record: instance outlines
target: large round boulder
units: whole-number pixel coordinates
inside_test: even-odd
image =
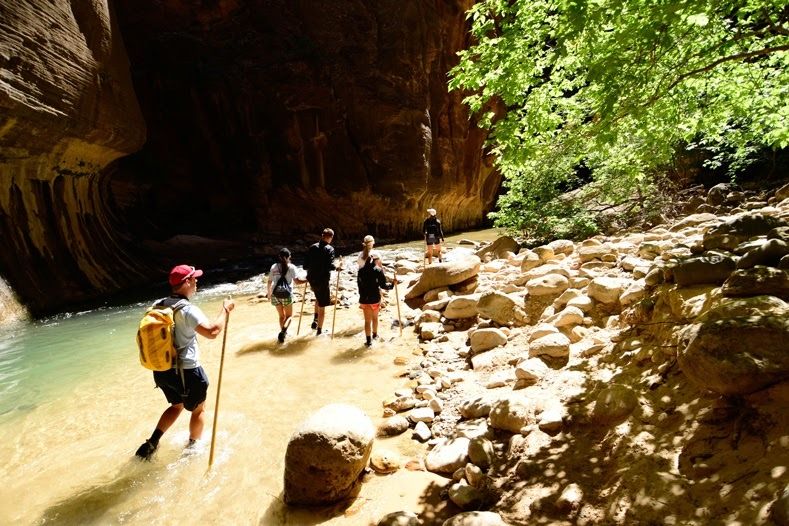
[[[371,453],[376,430],[367,415],[356,407],[345,404],[332,404],[323,407],[308,417],[290,438],[286,452],[284,478],[284,501],[289,504],[312,505],[325,505],[335,503],[353,495],[361,484],[361,476]]]
[[[725,395],[743,395],[757,391],[789,377],[789,305],[773,296],[757,296],[728,301],[704,314],[690,330],[689,344],[679,353],[678,362],[684,374],[701,387]]]

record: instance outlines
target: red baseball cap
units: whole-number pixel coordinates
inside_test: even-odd
[[[191,278],[196,278],[203,275],[203,271],[192,266],[182,264],[174,267],[169,274],[169,284],[172,286],[176,286]]]

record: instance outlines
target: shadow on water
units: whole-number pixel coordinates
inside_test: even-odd
[[[63,500],[45,510],[37,523],[42,524],[82,524],[99,522],[109,510],[130,499],[134,494],[133,489],[143,483],[157,469],[155,464],[140,461],[136,459],[132,459],[120,469],[122,475],[108,482],[96,485],[80,491],[74,495]]]

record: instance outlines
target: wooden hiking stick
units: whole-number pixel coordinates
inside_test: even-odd
[[[303,317],[304,305],[306,303],[307,289],[308,284],[309,283],[305,282],[304,287],[302,298],[302,305],[300,310],[299,321],[297,327],[297,336],[299,335],[302,318]]]
[[[333,311],[333,318],[332,325],[331,338],[333,341],[335,331],[336,313],[337,309],[337,305],[339,301],[339,286],[341,269],[343,268],[343,261],[341,256],[340,261],[340,265],[337,271],[337,276],[335,292],[335,299]]]
[[[397,266],[395,262],[394,271],[394,288],[396,300],[397,308],[398,321],[400,336],[402,336],[402,330],[403,332],[402,326],[399,297],[397,286]]]
[[[219,409],[219,405],[223,368],[224,356],[229,323],[229,317],[230,311],[225,308],[226,317],[222,345],[219,374],[217,384],[217,392],[216,396],[214,417],[213,421],[211,442],[208,465],[209,471],[213,463],[215,444],[215,438],[216,434]]]

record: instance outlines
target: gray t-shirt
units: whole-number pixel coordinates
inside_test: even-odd
[[[199,354],[196,329],[197,325],[210,325],[209,320],[200,308],[190,303],[176,311],[174,317],[175,324],[174,337],[174,342],[176,347],[179,351],[179,365],[184,369],[192,369],[200,366],[199,359]]]

